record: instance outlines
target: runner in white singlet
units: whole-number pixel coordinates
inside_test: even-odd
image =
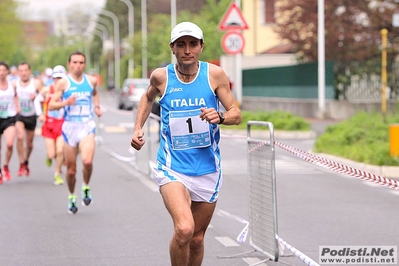
[[[2,136],[5,135],[6,150],[4,163],[3,168],[3,173],[0,167],[0,184],[11,179],[11,175],[8,166],[10,160],[13,152],[13,146],[16,132],[15,127],[15,119],[17,112],[18,100],[16,96],[16,92],[10,81],[8,81],[7,76],[9,70],[8,65],[4,62],[0,62],[0,144],[2,141]]]
[[[20,162],[20,167],[18,172],[18,176],[29,176],[30,170],[28,162],[33,148],[34,130],[35,132],[37,118],[34,106],[34,100],[37,94],[42,88],[42,84],[41,79],[31,78],[31,69],[28,63],[25,62],[18,65],[18,71],[19,79],[14,82],[14,86],[16,90],[19,103],[20,112],[16,117],[17,145],[17,149]]]

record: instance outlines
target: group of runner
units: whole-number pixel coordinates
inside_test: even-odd
[[[73,52],[68,59],[68,73],[63,66],[58,65],[53,68],[46,68],[43,78],[33,77],[30,65],[24,62],[10,68],[5,62],[0,61],[0,153],[1,149],[2,136],[5,136],[6,149],[2,170],[0,167],[0,185],[12,179],[9,164],[13,152],[15,137],[19,161],[18,176],[30,176],[29,158],[32,152],[36,126],[38,119],[42,124],[41,133],[44,138],[47,154],[45,162],[50,168],[55,160],[53,184],[61,186],[64,182],[62,175],[62,166],[65,165],[67,169],[65,175],[69,191],[68,200],[68,212],[72,214],[77,213],[77,198],[75,194],[76,172],[76,160],[80,152],[83,166],[82,204],[88,206],[92,201],[92,197],[89,183],[93,169],[93,162],[95,147],[95,129],[94,114],[101,117],[102,113],[99,103],[99,96],[96,89],[98,79],[84,73],[85,65],[85,55],[80,52]]]
[[[20,166],[18,172],[18,176],[30,176],[29,162],[29,158],[33,148],[34,131],[36,127],[36,116],[33,101],[36,97],[36,93],[42,89],[42,83],[39,79],[31,78],[31,72],[30,65],[25,62],[18,65],[17,69],[18,77],[9,75],[9,66],[4,62],[0,62],[0,136],[4,135],[7,148],[2,171],[0,168],[0,183],[11,180],[12,176],[9,168],[9,164],[13,151],[14,142],[16,137],[16,144]]]

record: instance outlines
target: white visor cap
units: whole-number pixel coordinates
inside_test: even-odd
[[[191,36],[197,39],[205,41],[204,40],[203,33],[201,29],[195,24],[190,22],[181,22],[174,27],[171,33],[171,38],[170,43],[174,43],[178,38],[185,36]]]
[[[66,72],[65,68],[61,65],[58,65],[53,68],[53,72],[52,77],[55,78],[62,78],[66,76]]]

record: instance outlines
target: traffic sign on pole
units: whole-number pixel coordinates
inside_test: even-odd
[[[228,54],[237,54],[242,52],[244,47],[245,43],[243,36],[240,32],[236,31],[227,31],[222,38],[221,44],[224,51]]]
[[[239,7],[233,2],[232,2],[228,8],[222,19],[219,24],[218,29],[222,31],[229,30],[241,30],[248,29],[248,25],[245,20]]]

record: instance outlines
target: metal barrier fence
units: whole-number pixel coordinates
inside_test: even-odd
[[[152,172],[152,168],[153,164],[155,164],[158,145],[159,139],[159,125],[160,117],[150,112],[149,120],[148,118],[144,126],[145,130],[145,138],[146,142],[141,151],[137,151],[133,150],[135,157],[134,166],[136,170],[146,175],[150,176]]]
[[[275,150],[274,143],[274,131],[273,124],[269,122],[249,121],[247,125],[248,161],[249,193],[249,229],[250,245],[256,250],[264,254],[274,261],[278,261],[279,253],[278,242],[276,238],[277,232],[277,217],[276,194]],[[270,133],[270,139],[266,141],[262,140],[251,138],[251,126],[262,126],[267,127]]]

